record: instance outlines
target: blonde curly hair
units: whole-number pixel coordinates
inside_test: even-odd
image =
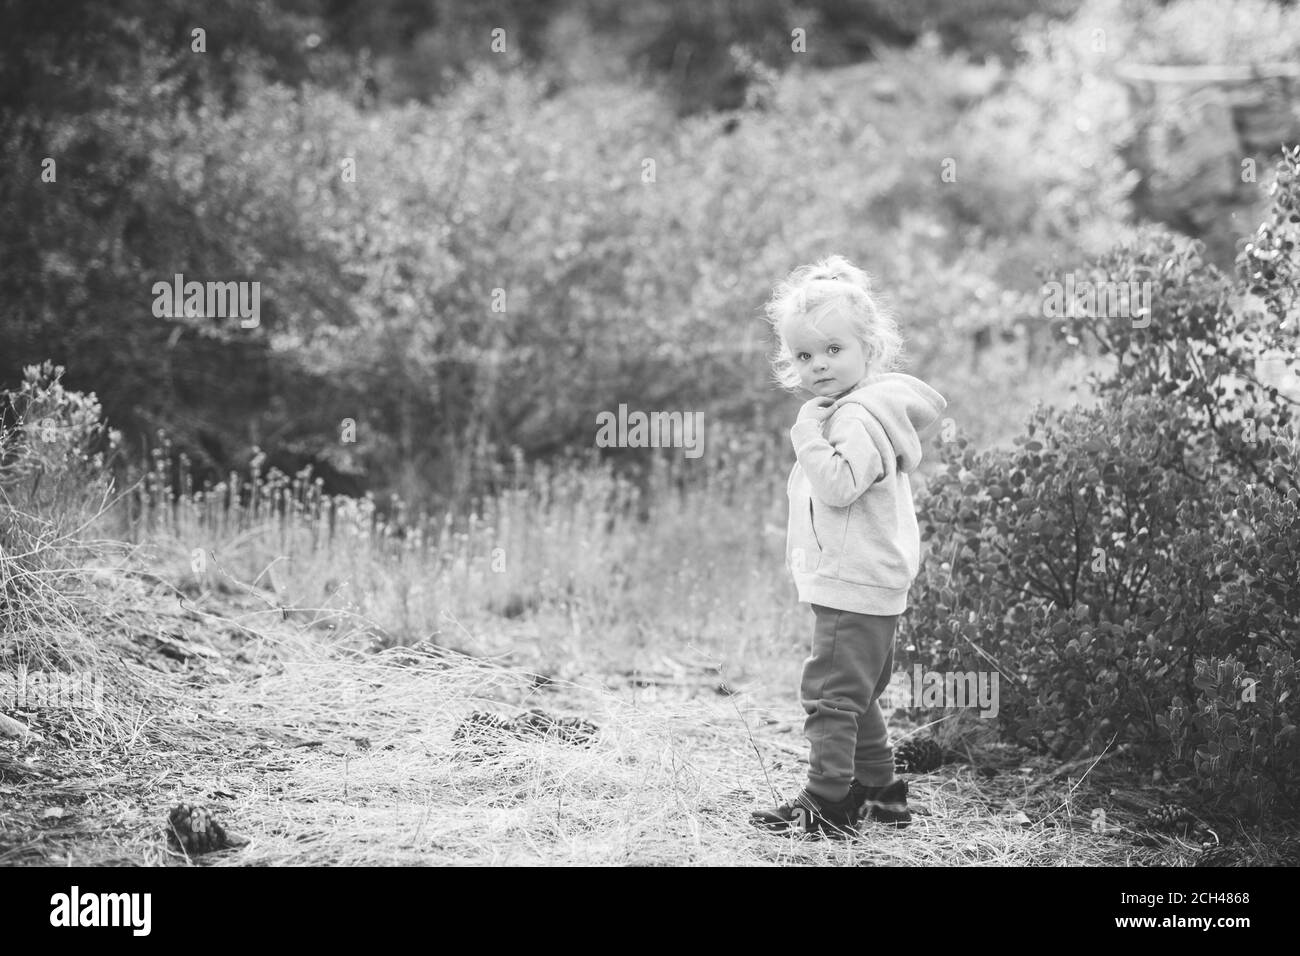
[[[815,327],[828,315],[838,313],[848,319],[864,350],[867,360],[868,374],[873,376],[896,369],[901,364],[903,343],[900,329],[893,315],[873,292],[871,276],[841,255],[830,255],[815,263],[798,267],[776,286],[764,309],[778,344],[771,357],[775,381],[785,390],[794,391],[801,385],[785,336],[785,330],[793,319],[803,318]]]

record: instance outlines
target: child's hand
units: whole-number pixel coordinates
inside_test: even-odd
[[[819,396],[808,401],[802,406],[797,416],[797,421],[808,420],[823,422],[831,415],[835,399],[824,396]]]

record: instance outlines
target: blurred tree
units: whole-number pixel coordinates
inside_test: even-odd
[[[66,366],[69,386],[99,393],[109,417],[136,445],[162,426],[203,465],[225,466],[260,433],[275,430],[272,407],[286,395],[310,395],[311,388],[291,361],[273,353],[265,330],[283,318],[280,296],[265,303],[263,329],[253,332],[208,321],[183,321],[154,317],[152,285],[179,272],[193,279],[258,279],[267,259],[289,260],[301,266],[295,284],[320,291],[320,276],[307,273],[319,262],[285,204],[263,206],[254,216],[239,204],[249,193],[219,191],[212,156],[197,157],[183,145],[203,135],[198,126],[236,108],[247,85],[265,75],[282,82],[299,83],[308,75],[298,36],[309,17],[248,0],[224,0],[196,10],[191,3],[132,0],[110,5],[75,0],[58,6],[7,2],[0,6],[0,155],[11,174],[0,180],[0,295],[5,319],[0,325],[0,382],[16,383],[24,365],[50,358]],[[309,427],[315,402],[303,397],[279,414]],[[192,42],[194,29],[205,30],[202,45]]]

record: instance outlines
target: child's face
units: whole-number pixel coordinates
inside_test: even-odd
[[[850,389],[867,375],[867,364],[864,349],[846,318],[833,313],[820,321],[820,330],[811,326],[805,318],[792,319],[786,330],[785,340],[804,388],[819,396],[835,396]]]

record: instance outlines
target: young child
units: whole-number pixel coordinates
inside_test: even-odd
[[[789,390],[801,386],[814,396],[802,406],[790,433],[797,460],[788,480],[789,516],[786,557],[801,603],[810,603],[815,616],[811,653],[804,663],[800,692],[810,750],[807,784],[790,803],[751,814],[754,824],[776,831],[845,836],[864,818],[899,826],[910,823],[906,782],[896,777],[883,714],[877,700],[892,675],[895,630],[919,567],[920,541],[908,474],[916,469],[923,454],[919,432],[934,422],[948,403],[937,391],[914,377],[894,371],[902,348],[896,321],[874,300],[868,275],[841,256],[831,256],[815,264],[798,268],[776,288],[765,309],[780,342],[774,361],[778,381]]]

